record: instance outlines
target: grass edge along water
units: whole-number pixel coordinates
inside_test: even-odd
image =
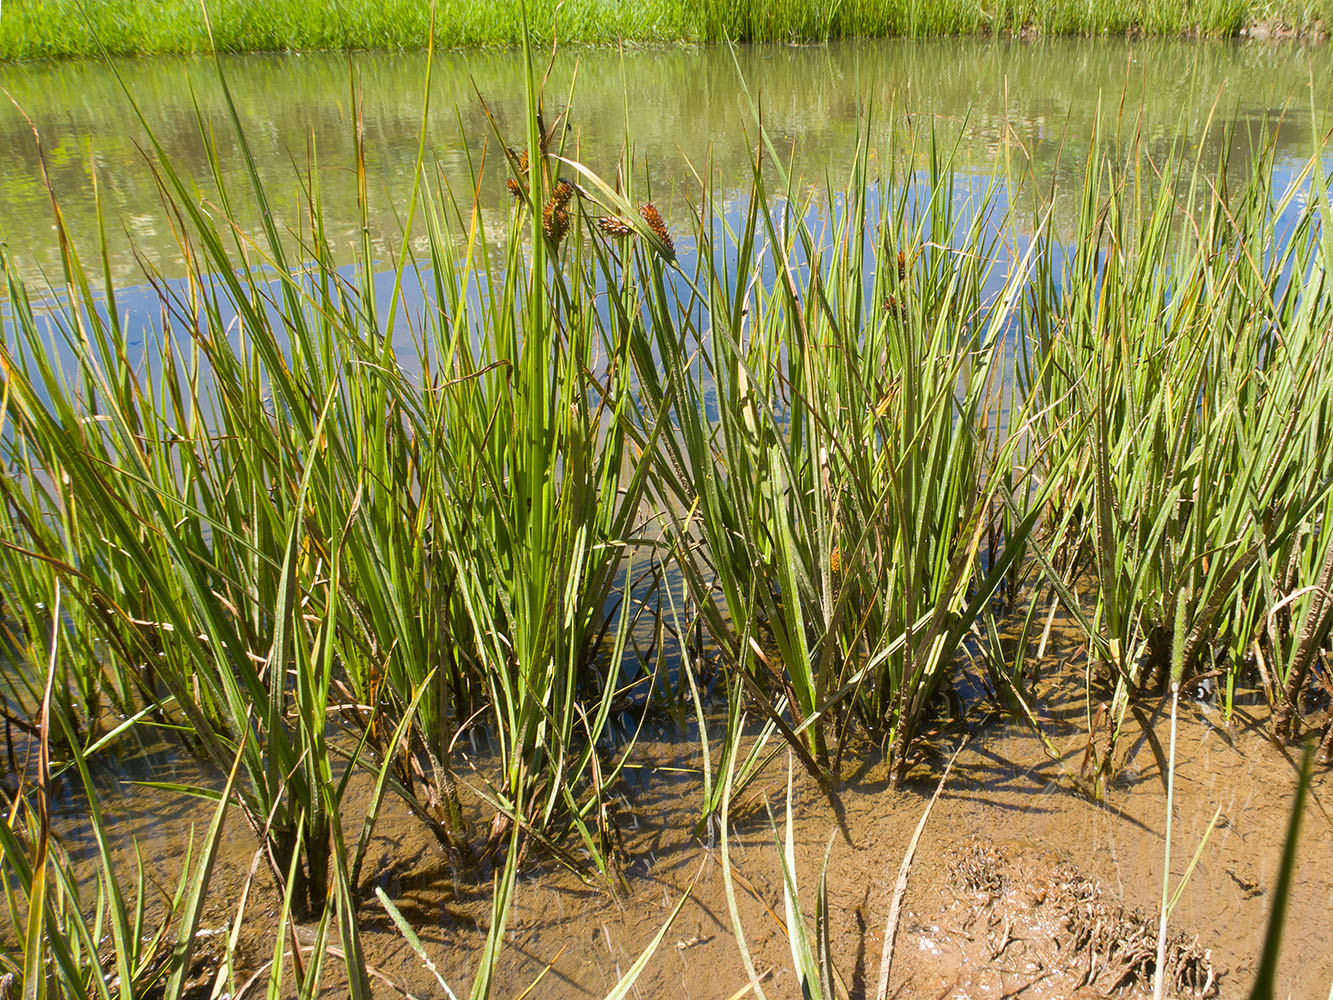
[[[809,42],[854,37],[917,37],[963,35],[1029,38],[1044,35],[1200,37],[1234,37],[1249,29],[1321,38],[1333,21],[1329,0],[1216,0],[1188,5],[1136,0],[1126,2],[1063,0],[1042,4],[1024,0],[984,3],[974,0],[854,0],[830,6],[803,0],[748,0],[726,3],[715,0],[650,0],[640,3],[570,0],[560,5],[558,36],[562,43],[595,45],[748,42]],[[206,10],[194,0],[105,0],[93,5],[77,0],[7,0],[0,12],[0,60],[187,53],[359,49],[424,49],[432,40],[432,5],[402,0],[297,3],[293,0],[210,0]],[[544,44],[555,39],[556,4],[551,0],[518,4],[502,0],[469,0],[449,5],[433,26],[436,48],[521,47],[527,25]]]

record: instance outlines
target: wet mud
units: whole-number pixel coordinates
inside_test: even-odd
[[[1127,717],[1105,801],[1090,800],[1080,780],[1091,710],[1082,700],[1056,707],[1053,693],[1071,686],[1056,676],[1033,687],[1046,740],[1004,718],[950,724],[932,735],[904,785],[891,790],[887,767],[875,748],[848,748],[841,787],[831,794],[794,766],[791,806],[798,890],[812,935],[819,873],[827,851],[830,951],[842,987],[852,999],[875,996],[890,905],[905,851],[955,748],[967,738],[928,816],[911,864],[895,940],[888,997],[933,999],[1150,997],[1162,890],[1169,718],[1164,710],[1136,709]],[[630,995],[728,999],[756,995],[731,918],[716,822],[697,827],[703,805],[699,742],[666,723],[652,723],[613,805],[623,844],[616,871],[606,877],[575,872],[533,851],[520,871],[492,997],[605,997],[663,925],[684,892],[690,895]],[[1167,996],[1247,998],[1265,931],[1299,768],[1294,752],[1271,744],[1259,709],[1240,708],[1229,724],[1208,702],[1182,702],[1177,745]],[[457,873],[432,837],[395,802],[387,803],[362,873],[360,915],[375,996],[435,998],[446,994],[377,900],[382,889],[414,929],[439,975],[459,997],[469,992],[490,918],[491,874]],[[788,805],[788,756],[780,748],[769,766],[732,801],[729,840],[736,912],[764,997],[800,997],[786,926],[779,844]],[[280,906],[253,834],[233,810],[206,904],[193,979],[202,998],[212,994],[229,937],[236,936],[236,997],[265,994]],[[1317,768],[1303,827],[1282,945],[1279,997],[1324,999],[1333,980],[1333,774]],[[177,886],[191,833],[203,835],[209,804],[107,778],[102,811],[114,817],[122,881],[133,878],[135,845],[145,860],[151,893],[165,899]],[[125,764],[125,776],[192,781],[187,762],[156,755]],[[92,873],[95,847],[79,841],[77,800],[67,794],[63,843]],[[343,823],[359,831],[370,788],[353,781]],[[345,995],[336,930],[321,995]],[[307,963],[317,928],[298,924],[293,933]],[[291,936],[283,944],[284,962],[292,962]]]
[[[927,820],[912,863],[895,941],[889,996],[906,999],[1150,997],[1162,882],[1167,718],[1143,712],[1128,719],[1117,776],[1104,803],[1095,803],[1074,786],[1087,738],[1078,706],[1045,719],[1057,760],[1029,730],[998,720],[974,728]],[[755,994],[734,933],[716,835],[693,835],[702,800],[698,745],[664,730],[639,744],[636,768],[616,805],[625,847],[618,878],[590,878],[539,857],[532,857],[519,877],[493,996],[604,997],[662,926],[683,892],[690,896],[630,995],[729,999]],[[1168,996],[1247,997],[1267,922],[1298,769],[1296,760],[1263,737],[1263,720],[1241,712],[1230,726],[1204,704],[1184,705],[1178,739],[1172,867]],[[851,998],[875,996],[891,899],[905,850],[939,780],[945,753],[962,738],[962,730],[938,733],[939,754],[916,764],[905,787],[890,791],[887,770],[872,751],[850,766],[841,789],[831,796],[797,770],[791,811],[800,897],[812,929],[817,879],[827,849],[831,953],[841,983]],[[380,822],[363,877],[362,925],[376,996],[440,997],[444,992],[376,900],[374,887],[382,888],[416,930],[439,974],[458,996],[469,990],[490,916],[490,879],[458,876],[434,842],[404,813],[390,807]],[[800,997],[785,921],[779,844],[787,806],[787,755],[781,753],[732,805],[730,852],[739,922],[765,997]],[[237,926],[241,996],[264,993],[279,905],[250,833],[235,814],[207,908],[196,981],[207,992],[231,928]],[[1282,950],[1280,996],[1327,997],[1333,973],[1333,824],[1329,817],[1330,777],[1317,773],[1305,820]],[[157,812],[138,791],[126,800],[119,831],[127,848],[134,836],[166,886],[181,861],[189,822],[202,829],[198,812],[179,803]],[[327,997],[343,994],[336,942],[323,982]],[[302,924],[295,937],[307,950],[316,928]]]

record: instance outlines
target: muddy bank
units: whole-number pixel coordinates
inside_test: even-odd
[[[1161,885],[1166,719],[1143,712],[1128,722],[1121,769],[1105,804],[1095,804],[1071,787],[1086,745],[1081,706],[1045,718],[1061,759],[1051,760],[1036,737],[1003,721],[976,726],[930,816],[915,856],[896,941],[891,997],[1147,997]],[[624,844],[622,880],[589,885],[564,868],[536,857],[519,878],[494,995],[554,997],[603,997],[660,927],[686,888],[691,896],[638,984],[634,996],[731,998],[750,994],[728,907],[717,842],[692,836],[700,800],[697,746],[662,731],[640,745],[641,769],[617,801]],[[1179,735],[1172,891],[1198,851],[1198,861],[1171,916],[1175,997],[1247,997],[1272,900],[1271,887],[1288,821],[1297,766],[1262,736],[1261,720],[1244,714],[1227,727],[1210,707],[1187,705]],[[874,995],[890,899],[904,852],[958,733],[940,733],[937,757],[918,764],[906,789],[890,793],[885,767],[870,755],[851,767],[843,790],[832,800],[797,773],[792,803],[799,883],[808,923],[813,921],[817,871],[832,837],[828,874],[832,957],[851,998]],[[362,887],[365,942],[377,996],[435,997],[442,990],[375,901],[375,885],[393,898],[455,994],[468,990],[489,916],[489,882],[457,878],[434,843],[408,817],[391,811],[380,824]],[[782,876],[767,807],[782,827],[786,795],[785,754],[733,805],[731,851],[741,925],[767,997],[800,996],[783,919]],[[1285,997],[1325,997],[1333,975],[1333,826],[1327,804],[1333,787],[1327,772],[1317,775],[1305,823],[1283,948],[1280,981]],[[248,892],[238,952],[241,984],[259,972],[246,997],[263,993],[278,905],[261,866],[254,877],[254,840],[237,821],[207,906],[206,928],[225,929]],[[124,832],[153,836],[157,848],[182,843],[188,809],[171,816],[129,812]],[[198,981],[207,982],[222,943],[220,934],[207,941]],[[324,995],[339,996],[338,963],[330,961]],[[299,927],[298,939],[308,947],[315,928]],[[160,869],[173,862],[158,850]]]

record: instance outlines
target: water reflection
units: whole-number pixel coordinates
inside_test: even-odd
[[[779,149],[790,151],[802,176],[839,183],[851,169],[851,153],[868,120],[873,143],[926,148],[929,135],[954,152],[957,170],[986,173],[1002,166],[1057,194],[1056,221],[1075,210],[1059,194],[1081,186],[1086,149],[1095,127],[1112,149],[1139,140],[1156,156],[1178,148],[1215,162],[1232,124],[1238,131],[1230,170],[1242,176],[1265,128],[1275,143],[1279,160],[1306,160],[1315,150],[1333,93],[1333,50],[1285,45],[1098,40],[990,41],[954,40],[851,42],[815,47],[756,46],[743,49],[677,48],[620,53],[602,50],[563,53],[552,74],[549,94],[572,95],[572,137],[587,163],[609,172],[627,145],[639,170],[646,170],[668,218],[700,199],[696,170],[722,195],[747,188],[754,128],[743,76]],[[227,56],[222,62],[276,218],[295,241],[305,229],[298,178],[315,165],[329,238],[346,257],[361,239],[354,171],[353,75],[358,82],[370,194],[370,233],[375,253],[386,259],[399,249],[422,121],[425,54]],[[112,277],[119,283],[140,281],[135,251],[167,276],[182,273],[177,231],[163,205],[145,134],[111,67],[79,62],[5,68],[4,84],[40,134],[49,176],[77,245],[87,255],[97,248],[96,187],[107,223]],[[480,193],[484,210],[498,215],[508,208],[492,134],[477,93],[484,96],[502,130],[521,134],[523,81],[519,56],[511,52],[437,55],[426,125],[429,157],[460,199],[470,202],[470,172],[486,162]],[[201,123],[216,145],[222,176],[233,193],[244,190],[245,178],[214,67],[204,58],[123,62],[117,69],[172,163],[197,184],[200,199],[216,200]],[[31,127],[7,101],[0,109],[0,230],[27,274],[58,273],[59,257]]]

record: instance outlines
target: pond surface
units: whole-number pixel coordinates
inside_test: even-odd
[[[1139,138],[1154,157],[1182,149],[1213,166],[1234,126],[1230,173],[1243,178],[1264,135],[1272,139],[1278,164],[1305,163],[1318,147],[1333,100],[1333,49],[1285,44],[1103,40],[993,41],[860,41],[813,47],[682,48],[630,51],[562,51],[547,89],[550,104],[570,107],[571,138],[588,165],[609,175],[626,147],[670,223],[699,201],[703,177],[721,201],[748,188],[756,130],[745,82],[778,149],[793,155],[799,177],[839,187],[850,173],[855,145],[868,128],[877,153],[892,142],[924,163],[933,132],[940,149],[953,149],[954,170],[978,176],[1002,170],[1056,196],[1056,226],[1077,207],[1061,204],[1060,192],[1081,178],[1094,130],[1113,152]],[[96,261],[98,201],[105,219],[113,281],[128,286],[144,281],[137,255],[168,277],[182,273],[178,236],[163,205],[147,137],[126,90],[177,170],[198,184],[201,198],[217,198],[200,125],[213,137],[224,183],[244,203],[245,176],[213,61],[201,57],[117,63],[75,62],[0,67],[0,80],[13,101],[0,102],[0,232],[27,277],[58,276],[60,259],[33,130],[40,136],[46,171],[76,243],[90,265]],[[423,119],[426,55],[398,54],[241,55],[220,60],[276,218],[294,233],[308,224],[300,209],[302,188],[314,165],[330,240],[350,263],[361,238],[354,165],[356,101],[363,121],[372,245],[386,263],[399,250]],[[444,53],[436,56],[426,117],[426,155],[461,203],[471,205],[472,170],[484,171],[478,190],[483,210],[499,221],[509,204],[483,99],[506,140],[515,144],[523,132],[523,70],[519,53]]]

